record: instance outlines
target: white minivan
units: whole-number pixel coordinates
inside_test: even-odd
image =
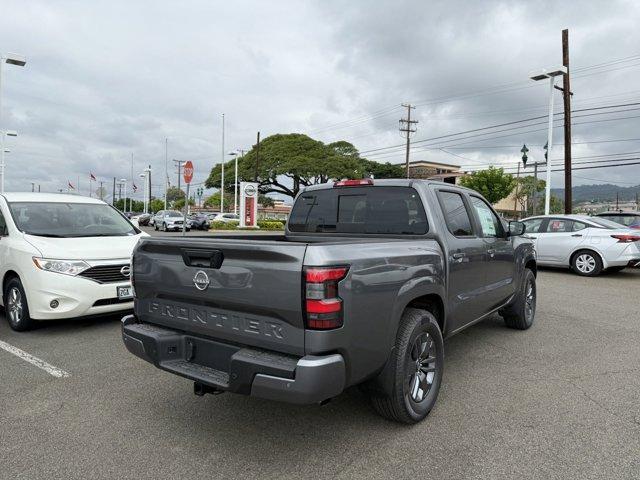
[[[113,207],[100,200],[76,195],[36,193],[5,193],[0,196],[0,277],[2,281],[2,300],[9,324],[14,330],[21,331],[33,328],[35,321],[96,315],[131,309],[133,305],[130,277],[130,259],[133,249],[141,236],[146,236]]]

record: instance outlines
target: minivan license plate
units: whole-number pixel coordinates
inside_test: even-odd
[[[131,286],[120,286],[118,287],[117,288],[117,296],[119,300],[133,299],[132,288]]]

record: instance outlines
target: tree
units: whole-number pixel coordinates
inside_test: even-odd
[[[388,162],[384,163],[385,164],[365,159],[362,159],[363,167],[365,174],[364,176],[371,176],[375,179],[388,178],[403,178],[406,176],[405,169],[399,165],[394,165]]]
[[[490,203],[494,204],[506,197],[513,191],[516,183],[515,178],[508,174],[505,174],[502,168],[489,167],[488,169],[477,171],[460,179],[461,185],[475,190],[485,197]]]
[[[275,203],[274,199],[265,195],[259,195],[258,199],[258,203],[264,207],[272,207],[276,204]]]
[[[216,192],[210,196],[206,198],[203,204],[205,208],[211,208],[220,209],[220,192]],[[229,207],[233,205],[233,194],[229,193],[225,193],[224,197],[224,201],[225,209],[229,211]]]
[[[295,197],[302,187],[326,182],[333,179],[352,178],[362,178],[365,173],[362,162],[355,148],[347,142],[336,142],[328,146],[303,134],[293,133],[289,134],[278,134],[265,138],[260,145],[260,157],[258,174],[259,192],[263,194],[274,193]],[[238,161],[239,179],[243,181],[254,181],[256,165],[256,150],[255,146]],[[219,163],[212,170],[205,184],[207,188],[220,188],[221,167]],[[227,172],[233,171],[233,160],[224,165]],[[226,191],[233,188],[229,182],[225,187]]]
[[[144,207],[144,203],[142,201],[138,201],[134,200],[130,208],[130,199],[127,199],[126,204],[126,210],[128,211],[139,212],[143,211]],[[123,211],[124,207],[124,199],[119,199],[115,201],[114,205],[118,210]]]
[[[151,200],[149,204],[149,208],[150,212],[155,213],[159,211],[164,209],[164,200],[155,198]]]
[[[179,187],[172,186],[167,189],[167,201],[170,205],[174,202],[179,199],[184,199],[186,195],[184,191],[183,190],[178,188]]]
[[[532,212],[533,200],[533,194],[534,186],[535,184],[537,194],[545,190],[546,183],[544,180],[536,179],[532,176],[524,176],[517,179],[517,189],[516,198],[521,207],[521,209],[527,212]]]
[[[173,202],[173,208],[177,210],[183,210],[185,206],[185,198],[181,198],[176,200]],[[195,206],[195,201],[193,198],[189,198],[189,205],[191,206]]]

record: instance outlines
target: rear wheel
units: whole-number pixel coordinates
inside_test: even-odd
[[[581,250],[572,255],[571,264],[572,270],[576,273],[583,276],[597,276],[602,272],[603,268],[602,260],[598,254],[590,250]]]
[[[374,393],[372,397],[372,404],[379,414],[393,421],[408,424],[414,424],[424,419],[432,409],[436,401],[443,376],[444,360],[444,351],[442,335],[436,319],[429,311],[410,308],[404,312],[399,328],[394,350],[390,359],[393,378],[392,394]]]
[[[536,283],[536,279],[532,270],[526,267],[524,275],[523,283],[519,291],[511,304],[503,309],[499,312],[503,318],[507,326],[511,328],[523,330],[530,328],[533,323],[535,318],[537,294]]]
[[[16,331],[24,331],[32,329],[35,325],[35,321],[30,317],[27,299],[21,282],[19,278],[15,277],[7,282],[4,293],[4,301],[6,317],[11,328]]]

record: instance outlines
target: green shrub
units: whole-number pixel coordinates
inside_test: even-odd
[[[257,226],[261,229],[268,230],[280,230],[284,229],[284,222],[283,222],[279,220],[260,220],[257,222]]]
[[[226,223],[221,221],[210,222],[209,228],[212,230],[235,230],[238,228],[239,222],[230,222]]]

